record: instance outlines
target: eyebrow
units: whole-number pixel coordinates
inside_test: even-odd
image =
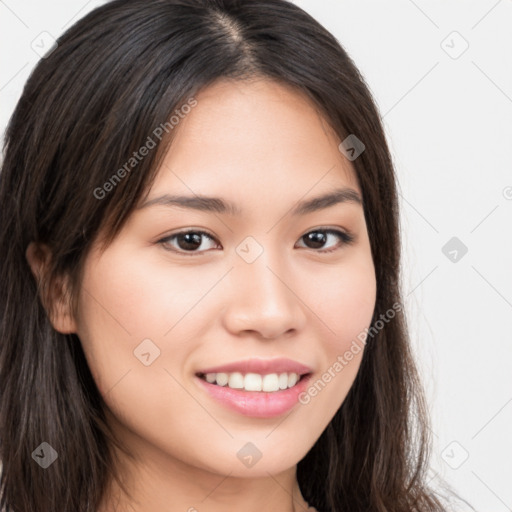
[[[242,212],[239,207],[235,204],[222,198],[199,195],[191,196],[185,196],[165,194],[146,201],[136,209],[142,209],[153,205],[174,206],[235,216],[240,216]],[[291,216],[296,216],[303,215],[328,208],[334,205],[342,203],[354,203],[362,206],[363,202],[359,193],[353,189],[347,188],[340,188],[320,196],[298,202],[291,212]]]

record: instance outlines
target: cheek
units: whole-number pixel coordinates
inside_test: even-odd
[[[86,280],[87,286],[91,291],[90,295],[99,303],[110,317],[110,321],[114,320],[124,331],[136,337],[147,337],[151,334],[161,337],[182,317],[193,302],[207,290],[207,282],[202,285],[192,273],[176,271],[150,261],[146,258],[131,259],[127,258],[115,258],[115,254],[110,257],[100,261]]]
[[[339,265],[334,274],[331,268],[322,273],[315,273],[316,290],[309,295],[314,304],[311,309],[319,312],[318,316],[323,327],[322,346],[323,357],[318,374],[299,400],[307,408],[314,408],[316,417],[306,419],[312,429],[324,428],[344,401],[358,373],[364,350],[364,334],[371,324],[376,298],[376,284],[375,273],[372,259],[366,254],[357,254],[343,265]]]
[[[89,333],[85,337],[96,340],[108,339],[108,344],[113,350],[121,348],[125,351],[128,345],[133,350],[138,343],[147,338],[154,340],[158,344],[167,342],[176,332],[185,330],[191,326],[190,318],[202,307],[201,301],[218,279],[217,275],[206,274],[202,276],[199,271],[181,270],[168,264],[162,258],[155,262],[150,253],[137,258],[126,257],[130,250],[120,251],[111,246],[108,256],[100,259],[87,268],[84,277],[84,290],[81,297],[81,331]]]
[[[346,350],[352,341],[369,326],[373,315],[376,298],[376,283],[374,266],[371,257],[365,253],[363,254],[355,254],[342,265],[338,266],[335,271],[331,268],[319,273],[315,272],[315,289],[311,291],[309,296],[315,303],[314,309],[321,321],[326,327],[329,334],[325,339],[326,346],[332,357],[333,351]]]
[[[185,389],[182,383],[186,381],[184,363],[194,349],[192,343],[197,324],[192,322],[196,309],[187,314],[212,285],[204,281],[200,286],[185,282],[190,280],[190,274],[173,273],[172,286],[168,269],[167,274],[148,264],[115,258],[113,246],[109,256],[95,263],[85,271],[80,306],[79,335],[89,367],[98,388],[114,420],[148,440],[186,458],[190,446],[180,440],[198,441],[190,438],[190,425],[205,425],[211,419]],[[188,422],[175,422],[178,414]],[[123,435],[122,428],[117,434]]]
[[[80,315],[78,332],[88,364],[98,387],[108,403],[115,396],[123,396],[123,390],[131,397],[126,405],[128,411],[131,404],[153,400],[169,405],[169,399],[181,401],[180,389],[170,375],[182,383],[186,377],[186,363],[198,344],[195,340],[204,338],[201,334],[209,320],[205,319],[205,297],[218,279],[217,273],[193,271],[179,271],[161,259],[154,261],[149,257],[129,258],[130,251],[125,248],[121,250],[113,244],[101,259],[93,260],[86,266],[80,303]],[[155,390],[165,390],[166,398],[154,396]],[[123,411],[123,404],[111,403],[112,407],[119,412]],[[162,409],[156,405],[151,411]]]

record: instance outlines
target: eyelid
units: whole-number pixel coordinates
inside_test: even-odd
[[[326,234],[332,234],[339,237],[341,239],[341,243],[336,247],[328,249],[317,249],[305,247],[305,248],[317,253],[323,254],[338,251],[344,246],[348,245],[354,242],[356,238],[354,234],[348,230],[337,227],[320,226],[308,230],[298,238],[299,241],[308,234],[314,232],[322,232]],[[167,242],[171,239],[183,234],[192,233],[202,235],[220,244],[220,243],[216,237],[204,229],[186,228],[159,239],[156,243],[164,246],[164,249],[168,251],[187,256],[202,255],[210,250],[196,251],[188,251],[172,249],[166,249],[164,245]]]
[[[328,227],[318,227],[316,228],[310,229],[305,233],[299,237],[299,241],[305,236],[310,233],[315,232],[322,232],[326,234],[332,234],[336,236],[341,239],[341,243],[333,248],[327,249],[319,249],[317,250],[305,247],[309,249],[314,252],[322,254],[333,252],[339,250],[344,246],[352,244],[356,240],[355,235],[351,232],[345,229]]]
[[[162,245],[166,251],[176,253],[182,255],[189,256],[193,256],[202,255],[210,251],[186,251],[174,249],[165,249],[165,243],[174,238],[180,235],[189,233],[193,233],[203,235],[208,238],[218,243],[220,243],[215,236],[201,228],[202,229],[189,228],[185,228],[185,229],[172,233],[158,240],[156,243]]]

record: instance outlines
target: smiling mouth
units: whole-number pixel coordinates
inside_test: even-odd
[[[240,391],[273,393],[286,390],[295,386],[301,381],[309,376],[309,372],[301,375],[294,372],[286,372],[265,374],[233,372],[228,373],[222,372],[216,373],[201,373],[195,374],[200,378],[209,383],[217,386],[240,390]]]

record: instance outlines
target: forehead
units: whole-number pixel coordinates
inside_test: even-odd
[[[165,157],[149,195],[171,191],[213,195],[249,195],[268,196],[277,199],[278,195],[304,196],[308,191],[319,192],[343,186],[360,191],[354,168],[338,149],[340,139],[306,94],[290,86],[264,79],[238,81],[222,79],[202,90],[195,96],[197,105],[181,118],[177,126],[174,139]]]

